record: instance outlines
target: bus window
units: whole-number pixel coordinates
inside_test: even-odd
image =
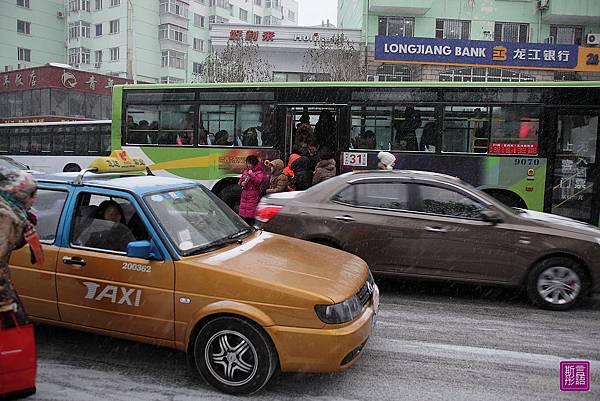
[[[111,126],[101,127],[101,149],[103,153],[104,154],[108,155],[110,153],[111,147]]]
[[[63,127],[65,128],[60,128],[57,137],[60,137],[62,141],[62,144],[60,152],[71,153],[75,151],[75,137],[74,133],[75,131],[74,127]]]
[[[30,153],[35,154],[40,154],[42,149],[41,140],[41,135],[39,131],[35,128],[32,128],[31,131]]]
[[[201,127],[199,128],[206,130],[206,144],[216,146],[234,146],[235,118],[235,106],[229,105],[201,105],[200,108]]]
[[[538,146],[537,148],[540,123],[539,122],[541,111],[541,107],[520,105],[521,106],[505,106],[492,108],[491,132],[490,145],[490,153],[521,154],[537,154]]]
[[[9,138],[10,129],[8,128],[0,128],[0,151],[1,153],[5,153],[9,152],[10,136]]]
[[[394,137],[392,143],[392,150],[416,151],[422,150],[424,151],[435,152],[436,139],[435,122],[435,109],[432,107],[419,107],[407,106],[405,107],[394,107],[393,120],[392,125]]]
[[[52,128],[48,127],[37,127],[41,135],[41,152],[43,153],[47,153],[52,152],[52,145],[53,135]]]
[[[159,109],[159,105],[133,105],[128,107],[127,112],[127,117],[126,144],[139,144],[137,145],[155,143],[156,137],[158,133]]]
[[[489,107],[461,106],[445,106],[444,121],[443,143],[442,152],[487,153],[489,140],[490,122]]]
[[[234,146],[261,147],[272,147],[274,144],[274,135],[272,127],[273,112],[273,108],[268,105],[239,105],[237,108],[237,116]]]
[[[389,150],[391,145],[392,138],[391,135],[392,107],[370,107],[356,106],[352,108],[352,123],[350,143],[351,149],[366,149]]]
[[[162,145],[176,145],[180,146],[187,145],[193,145],[194,117],[193,105],[178,105],[160,104],[160,111],[159,131],[155,142]]]
[[[89,129],[88,147],[87,150],[88,153],[96,153],[100,152],[101,148],[101,133],[100,131],[101,127],[97,126],[90,126]]]
[[[30,138],[29,133],[29,128],[21,128],[16,130],[16,131],[19,136],[19,152],[22,153],[29,153]]]
[[[75,137],[75,154],[80,155],[84,155],[88,153],[89,128],[84,126],[78,126]]]

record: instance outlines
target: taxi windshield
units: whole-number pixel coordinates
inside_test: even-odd
[[[208,251],[238,241],[252,230],[240,218],[207,189],[198,186],[190,188],[168,191],[146,195],[144,199],[173,243],[183,256],[204,251]]]

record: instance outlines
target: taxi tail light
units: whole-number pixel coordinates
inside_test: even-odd
[[[276,216],[283,207],[283,206],[265,203],[259,203],[256,212],[256,220],[262,223],[266,223],[270,221],[274,217]]]

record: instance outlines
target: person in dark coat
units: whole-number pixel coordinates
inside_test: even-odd
[[[283,173],[284,167],[284,162],[280,159],[275,159],[270,162],[271,170],[271,175],[269,188],[266,190],[266,194],[270,194],[274,193],[283,192],[287,190],[288,184],[288,176]]]
[[[336,162],[333,153],[328,150],[329,149],[324,149],[321,155],[321,160],[317,164],[314,173],[312,181],[312,186],[318,183],[326,180],[336,175]]]
[[[313,174],[310,168],[310,158],[302,156],[292,163],[291,168],[293,170],[294,174],[293,178],[290,180],[289,189],[293,191],[300,191],[308,189],[312,183],[312,176]]]
[[[322,110],[320,114],[319,119],[316,123],[314,133],[317,143],[320,147],[335,148],[335,140],[337,128],[335,120],[333,116],[329,110]]]
[[[259,162],[258,158],[254,155],[250,155],[246,157],[246,168],[239,179],[238,184],[242,189],[239,211],[239,215],[250,225],[254,225],[257,206],[260,200],[261,194],[261,188],[263,177],[262,167]]]

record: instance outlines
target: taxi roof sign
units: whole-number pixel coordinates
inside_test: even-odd
[[[143,159],[138,157],[131,157],[123,150],[115,150],[107,157],[99,157],[90,163],[87,169],[94,171],[97,173],[110,173],[133,172],[142,172],[146,171],[146,165]]]

